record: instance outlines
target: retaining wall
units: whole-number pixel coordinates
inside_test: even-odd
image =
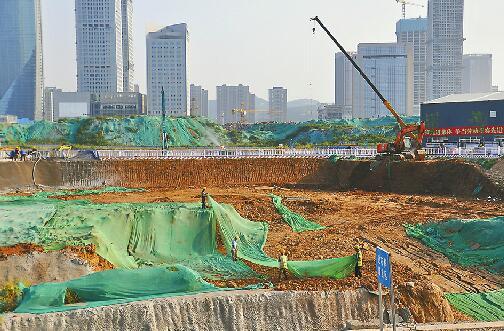
[[[413,194],[436,194],[469,197],[495,197],[504,198],[503,185],[496,184],[476,165],[458,161],[396,162],[356,161],[341,160],[335,163],[325,159],[204,159],[202,160],[143,160],[73,161],[41,162],[36,166],[35,176],[36,182],[45,186],[79,188],[102,186],[102,185],[141,188],[168,188],[250,186],[267,185],[290,186],[304,186],[338,190],[359,189],[370,191],[383,191]],[[30,185],[33,162],[0,162],[0,189],[10,189]]]
[[[335,330],[341,329],[347,320],[369,321],[377,318],[377,298],[371,295],[364,289],[350,292],[290,292],[262,291],[240,291],[151,300],[141,302],[60,313],[40,315],[16,314],[6,314],[0,324],[0,330],[189,330],[193,331],[246,330],[276,330],[280,331]]]

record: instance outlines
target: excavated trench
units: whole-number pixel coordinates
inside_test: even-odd
[[[197,187],[269,186],[313,188],[335,191],[348,191],[356,189],[372,192],[390,192],[421,195],[444,195],[468,198],[504,199],[504,188],[476,165],[460,161],[386,162],[340,160],[336,162],[316,159],[246,159],[242,160],[139,160],[117,161],[40,161],[33,174],[37,184],[51,187],[84,188],[106,185],[153,189],[158,188],[175,189]],[[376,298],[365,291],[341,292],[266,292],[239,292],[228,295],[207,295],[192,297],[165,299],[65,313],[58,313],[35,317],[28,315],[7,315],[0,325],[0,329],[124,329],[135,328],[213,330],[242,329],[313,330],[327,330],[340,329],[347,320],[373,320],[376,315]],[[456,318],[438,288],[431,289],[426,286],[402,299],[408,307],[423,307],[411,313],[424,316],[423,320],[452,321]],[[34,164],[30,162],[0,162],[0,192],[33,187],[32,173]],[[29,264],[30,260],[38,261],[41,257],[59,261],[60,255],[48,256],[35,254],[24,261],[25,257],[10,258],[5,264]],[[68,278],[73,278],[73,274],[87,273],[89,269],[78,264],[73,266]],[[433,302],[427,303],[426,296]],[[19,269],[20,274],[27,271]],[[15,276],[5,275],[9,279]]]
[[[333,190],[359,190],[415,194],[447,195],[461,197],[504,199],[504,183],[499,183],[490,177],[477,165],[457,160],[414,162],[360,161],[342,160],[334,162],[328,160],[314,159],[207,159],[203,160],[155,160],[63,161],[40,161],[33,172],[34,162],[0,162],[0,190],[11,190],[33,186],[32,172],[36,183],[43,186],[79,188],[96,187],[102,185],[147,188],[167,188],[253,186],[265,185],[306,187]]]

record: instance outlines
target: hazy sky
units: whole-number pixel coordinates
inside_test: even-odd
[[[189,25],[190,39],[189,71],[191,83],[200,84],[209,91],[211,99],[215,98],[215,86],[222,84],[249,84],[253,92],[263,98],[267,98],[267,89],[279,85],[289,89],[289,99],[312,98],[325,102],[334,102],[334,54],[337,48],[320,29],[313,37],[310,17],[318,15],[341,43],[349,50],[355,50],[359,42],[395,42],[395,24],[401,15],[401,7],[393,0],[134,0],[134,43],[135,79],[145,93],[146,87],[145,35],[148,31],[176,23],[185,22]],[[42,0],[43,16],[45,79],[46,86],[56,86],[68,91],[76,90],[75,33],[74,0]],[[504,2],[500,0],[465,0],[465,53],[492,53],[494,57],[494,83],[504,89],[504,25],[502,21]],[[407,17],[426,16],[426,8],[408,7]],[[417,0],[417,2],[426,4],[428,0]]]

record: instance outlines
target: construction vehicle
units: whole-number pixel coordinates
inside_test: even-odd
[[[421,8],[425,7],[424,5],[411,2],[410,2],[406,0],[396,0],[397,3],[402,5],[402,18],[405,19],[406,17],[406,5],[412,6],[423,7]]]
[[[338,47],[371,88],[377,95],[399,124],[400,129],[394,142],[390,143],[381,143],[377,145],[377,159],[383,159],[402,160],[406,159],[425,160],[425,152],[422,145],[426,128],[424,122],[410,125],[406,124],[387,99],[386,99],[354,60],[319,19],[318,15],[310,20],[317,22],[330,38]]]
[[[59,146],[57,150],[61,152],[67,150],[72,150],[73,147],[69,145],[63,145]]]

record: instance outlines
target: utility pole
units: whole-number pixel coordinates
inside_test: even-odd
[[[162,121],[161,125],[162,129],[162,150],[163,152],[166,151],[167,147],[167,143],[166,122],[166,118],[165,99],[165,94],[164,89],[162,86],[161,94],[161,98],[162,98],[161,102],[162,106]]]

